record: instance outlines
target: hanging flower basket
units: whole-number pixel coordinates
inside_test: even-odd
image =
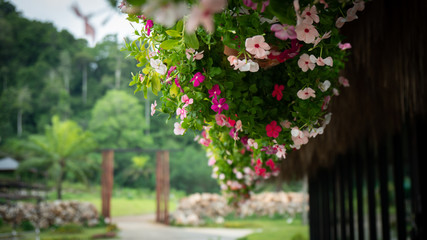
[[[278,174],[280,161],[284,160],[290,150],[299,149],[311,139],[322,133],[332,117],[327,108],[332,98],[339,95],[340,87],[349,86],[348,80],[339,75],[348,54],[345,50],[351,46],[347,43],[342,43],[343,38],[338,32],[344,23],[357,19],[356,13],[364,9],[364,2],[328,1],[272,1],[202,0],[189,3],[172,1],[167,2],[149,1],[140,6],[123,3],[121,9],[129,14],[128,20],[137,23],[135,33],[138,39],[126,44],[126,48],[138,62],[141,72],[133,75],[131,85],[136,85],[135,92],[143,90],[145,96],[149,88],[157,95],[161,91],[161,104],[152,103],[152,116],[157,110],[176,118],[174,133],[180,136],[190,130],[203,131],[197,140],[208,149],[209,165],[213,166],[213,177],[218,179],[223,190],[247,197],[257,180]]]

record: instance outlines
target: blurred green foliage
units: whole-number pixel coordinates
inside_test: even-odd
[[[66,30],[58,31],[52,24],[26,19],[15,8],[12,2],[0,0],[0,158],[10,156],[18,160],[23,167],[15,177],[33,182],[49,182],[52,187],[57,186],[56,181],[47,181],[60,172],[57,167],[48,165],[47,161],[35,161],[50,155],[41,155],[30,154],[22,144],[26,145],[36,136],[48,136],[44,129],[51,124],[52,116],[58,116],[59,123],[72,121],[85,132],[89,131],[99,147],[80,158],[67,162],[69,171],[65,171],[63,178],[65,182],[81,182],[85,180],[89,185],[96,186],[100,184],[100,166],[102,159],[99,150],[106,148],[141,148],[151,150],[147,152],[124,151],[115,153],[114,186],[121,188],[145,188],[151,190],[155,190],[155,149],[170,149],[170,176],[171,188],[190,193],[197,191],[210,192],[218,192],[219,188],[215,180],[210,177],[211,171],[204,152],[193,139],[197,133],[189,132],[184,136],[174,136],[173,131],[173,121],[167,122],[166,116],[158,116],[150,117],[150,104],[160,98],[151,94],[145,100],[141,92],[134,95],[133,88],[128,86],[132,72],[138,72],[135,60],[126,57],[127,53],[119,51],[122,45],[115,35],[108,36],[91,48],[85,39],[76,39]],[[58,146],[66,147],[67,143],[58,141]],[[53,163],[55,159],[52,154],[49,161]],[[0,172],[0,178],[6,175]]]

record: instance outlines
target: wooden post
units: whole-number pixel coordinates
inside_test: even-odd
[[[114,175],[113,177],[114,161],[114,150],[103,150],[102,155],[102,171],[101,182],[102,188],[101,192],[102,202],[102,216],[105,218],[109,218],[111,222],[111,200],[113,185],[113,181]]]
[[[167,224],[169,223],[168,214],[168,209],[169,187],[169,151],[158,151],[156,155],[156,221]]]

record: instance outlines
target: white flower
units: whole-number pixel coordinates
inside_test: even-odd
[[[325,119],[323,123],[323,126],[325,126],[329,124],[331,120],[331,117],[332,113],[329,113],[325,115]]]
[[[259,66],[257,62],[253,62],[253,61],[249,59],[243,66],[239,67],[239,70],[243,72],[249,71],[252,72],[257,72],[259,70]]]
[[[284,158],[282,159],[286,158],[286,147],[285,149],[284,145],[277,145],[275,146],[277,150],[276,156],[279,158]]]
[[[151,67],[153,67],[157,73],[161,74],[162,75],[166,74],[167,70],[167,66],[164,64],[163,63],[160,59],[150,59],[150,63]]]
[[[325,80],[323,83],[319,83],[319,86],[318,84],[319,89],[323,92],[327,91],[331,85],[331,82],[329,80]]]
[[[256,140],[249,138],[248,141],[248,145],[251,147],[255,147],[253,148],[258,149],[258,143],[254,141]]]
[[[293,129],[292,127],[291,134],[293,137],[298,137],[299,136],[301,132],[298,128],[299,127],[294,127]]]
[[[235,174],[237,179],[242,179],[243,178],[243,174],[240,172],[236,172]]]

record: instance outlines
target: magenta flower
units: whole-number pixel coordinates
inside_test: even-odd
[[[170,67],[170,68],[167,73],[168,73],[167,76],[169,78],[173,71],[174,72],[175,71],[177,67],[175,66],[174,66]]]
[[[213,105],[211,107],[212,110],[220,114],[224,110],[228,110],[229,108],[228,104],[224,102],[227,100],[224,98],[222,98],[218,101],[217,99],[213,98],[212,103],[213,101]]]
[[[289,25],[285,24],[273,24],[270,29],[271,31],[275,32],[275,36],[280,39],[283,40],[291,39],[296,39],[297,37],[294,26]]]
[[[313,89],[309,88],[304,88],[306,89],[300,90],[297,92],[297,95],[300,99],[305,100],[311,97],[315,98],[316,97],[315,95],[315,91]]]
[[[215,98],[221,94],[221,92],[218,84],[215,85],[211,88],[213,89],[208,90],[209,96],[209,98],[215,97]]]
[[[177,86],[177,88],[178,86],[183,94],[184,92],[179,82],[179,80],[177,76],[174,81]]]
[[[292,40],[291,41],[291,48],[289,49],[287,49],[280,53],[281,52],[272,51],[270,52],[269,59],[276,59],[281,63],[289,59],[291,59],[295,57],[299,53],[301,46],[302,48],[302,44],[300,44],[298,40],[294,39]]]
[[[281,85],[275,84],[274,89],[272,93],[273,98],[274,97],[277,97],[277,100],[280,101],[282,99],[283,95],[282,91],[284,90],[284,85]]]
[[[267,136],[270,137],[277,138],[282,129],[280,126],[278,126],[276,121],[272,121],[271,123],[266,126],[266,128]]]
[[[193,83],[194,87],[198,87],[205,79],[205,77],[201,72],[197,72],[194,76],[190,81],[191,82],[195,82]]]
[[[147,30],[147,35],[150,36],[151,30],[151,29],[153,26],[153,21],[151,20],[147,20],[145,27],[146,32]]]

